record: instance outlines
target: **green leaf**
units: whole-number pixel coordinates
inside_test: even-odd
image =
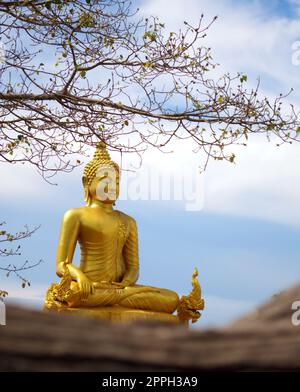
[[[144,68],[146,68],[147,69],[152,67],[152,63],[150,61],[146,61],[148,62],[143,63]]]
[[[232,163],[234,163],[235,157],[236,157],[235,154],[233,154],[229,157],[229,161]]]
[[[151,31],[146,31],[143,36],[143,39],[146,40],[147,38],[152,42],[156,40],[156,38],[155,33],[149,32]]]
[[[247,75],[242,75],[240,78],[240,82],[242,83],[247,81]]]

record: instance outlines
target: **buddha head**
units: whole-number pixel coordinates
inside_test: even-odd
[[[96,150],[92,160],[85,165],[82,180],[84,188],[84,199],[89,204],[94,199],[98,200],[106,204],[114,204],[119,195],[119,186],[120,170],[118,164],[110,159],[110,155],[106,149],[106,145],[103,141],[96,144]]]

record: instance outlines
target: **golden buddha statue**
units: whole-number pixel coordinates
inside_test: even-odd
[[[61,279],[60,283],[51,285],[46,295],[45,309],[54,309],[60,311],[72,311],[113,320],[126,321],[140,318],[144,319],[155,318],[171,321],[194,322],[201,316],[198,310],[202,310],[204,306],[200,286],[197,280],[197,271],[195,270],[192,280],[193,290],[189,296],[183,296],[180,300],[176,292],[166,289],[136,284],[139,274],[138,239],[136,222],[132,217],[113,208],[119,194],[120,169],[116,162],[112,161],[108,153],[104,142],[99,142],[97,146],[93,159],[85,166],[82,180],[84,188],[86,205],[82,207],[71,209],[66,212],[63,219],[57,251],[56,266],[56,273]],[[79,268],[72,264],[74,253],[77,241],[80,246],[81,256]],[[177,316],[172,314],[177,308]]]

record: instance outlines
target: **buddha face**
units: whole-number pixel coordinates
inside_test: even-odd
[[[109,165],[101,165],[97,170],[92,182],[89,187],[89,193],[92,198],[100,201],[104,203],[112,204],[116,201],[119,195],[119,174],[118,170],[114,167]]]

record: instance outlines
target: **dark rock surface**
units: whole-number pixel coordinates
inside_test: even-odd
[[[95,319],[35,311],[9,306],[7,308],[7,326],[0,326],[0,371],[7,371],[167,371],[190,370],[194,371],[207,370],[300,370],[300,326],[292,326],[291,317],[294,311],[290,308],[293,302],[300,299],[300,284],[275,296],[266,304],[262,306],[255,312],[222,329],[203,330],[199,329],[187,329],[179,325],[162,324],[155,322],[138,322],[123,325],[113,324]]]

